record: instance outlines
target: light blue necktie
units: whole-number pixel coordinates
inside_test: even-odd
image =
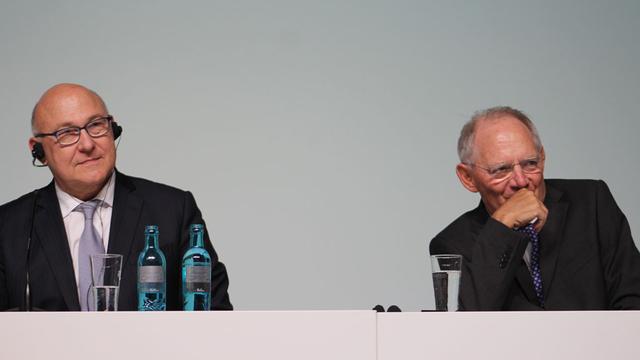
[[[93,217],[98,204],[98,200],[93,200],[80,204],[73,210],[84,213],[84,228],[80,238],[78,261],[79,273],[79,300],[82,311],[94,311],[94,306],[93,301],[90,301],[89,292],[92,280],[90,261],[90,256],[94,254],[101,254],[105,253],[104,245],[93,224]]]
[[[534,288],[538,302],[541,307],[544,307],[544,303],[543,288],[541,272],[540,268],[539,249],[540,244],[539,241],[539,237],[532,224],[530,224],[525,227],[517,230],[527,235],[530,237],[531,247],[531,257],[530,264],[533,281]]]

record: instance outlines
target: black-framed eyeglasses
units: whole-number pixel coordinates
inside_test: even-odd
[[[53,136],[58,144],[65,146],[74,144],[78,142],[80,138],[80,134],[82,130],[85,130],[90,137],[95,138],[103,136],[111,130],[111,124],[113,120],[113,116],[107,115],[90,120],[87,124],[82,127],[72,126],[60,129],[50,133],[39,133],[34,135],[34,137],[39,138],[49,136]]]
[[[516,165],[520,167],[523,173],[530,174],[540,173],[544,158],[537,156],[536,157],[525,159],[509,164],[499,164],[494,166],[486,167],[471,163],[467,165],[479,168],[487,172],[495,180],[503,181],[512,177],[514,173],[514,169]]]

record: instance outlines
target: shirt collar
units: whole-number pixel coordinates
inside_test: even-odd
[[[79,199],[65,192],[58,186],[57,182],[54,181],[56,193],[60,206],[62,217],[65,218],[79,205],[84,202]],[[108,181],[94,198],[95,200],[99,200],[102,207],[112,207],[114,196],[114,192],[115,172],[114,170]]]

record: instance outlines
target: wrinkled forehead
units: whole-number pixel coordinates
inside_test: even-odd
[[[81,86],[62,86],[55,87],[45,92],[34,108],[34,112],[33,125],[34,129],[41,131],[51,131],[61,127],[70,126],[82,126],[90,119],[107,114],[107,110],[103,101],[96,93]]]
[[[475,130],[473,158],[475,162],[492,163],[498,163],[519,161],[526,158],[535,157],[538,153],[531,131],[521,121],[509,116],[489,119],[484,119],[478,122]]]

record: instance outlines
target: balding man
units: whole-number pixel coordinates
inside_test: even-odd
[[[460,161],[455,170],[465,189],[480,194],[481,200],[477,208],[462,215],[435,237],[430,244],[430,254],[461,254],[463,258],[460,295],[460,309],[467,310],[576,310],[640,309],[640,255],[633,241],[627,219],[616,204],[606,184],[600,180],[544,180],[545,152],[535,126],[523,112],[508,107],[495,107],[476,113],[462,129],[458,144]]]
[[[23,196],[0,207],[0,309],[23,308],[27,305],[25,291],[27,274],[29,275],[30,307],[52,311],[86,311],[89,305],[79,280],[79,264],[88,261],[79,255],[85,215],[79,209],[82,204],[94,204],[93,223],[107,253],[123,254],[123,262],[118,310],[137,310],[137,258],[144,245],[144,225],[158,225],[161,233],[160,246],[166,256],[167,310],[182,310],[180,265],[182,257],[189,245],[189,224],[204,223],[200,212],[191,193],[146,180],[125,175],[115,170],[116,156],[115,140],[123,130],[108,112],[104,102],[95,92],[77,84],[59,84],[47,90],[34,107],[31,126],[33,134],[28,143],[35,160],[47,166],[53,175],[53,181],[45,187]],[[229,282],[224,265],[220,262],[205,231],[205,246],[212,258],[212,284],[211,309],[232,309],[227,290]],[[27,251],[28,238],[31,242]]]

